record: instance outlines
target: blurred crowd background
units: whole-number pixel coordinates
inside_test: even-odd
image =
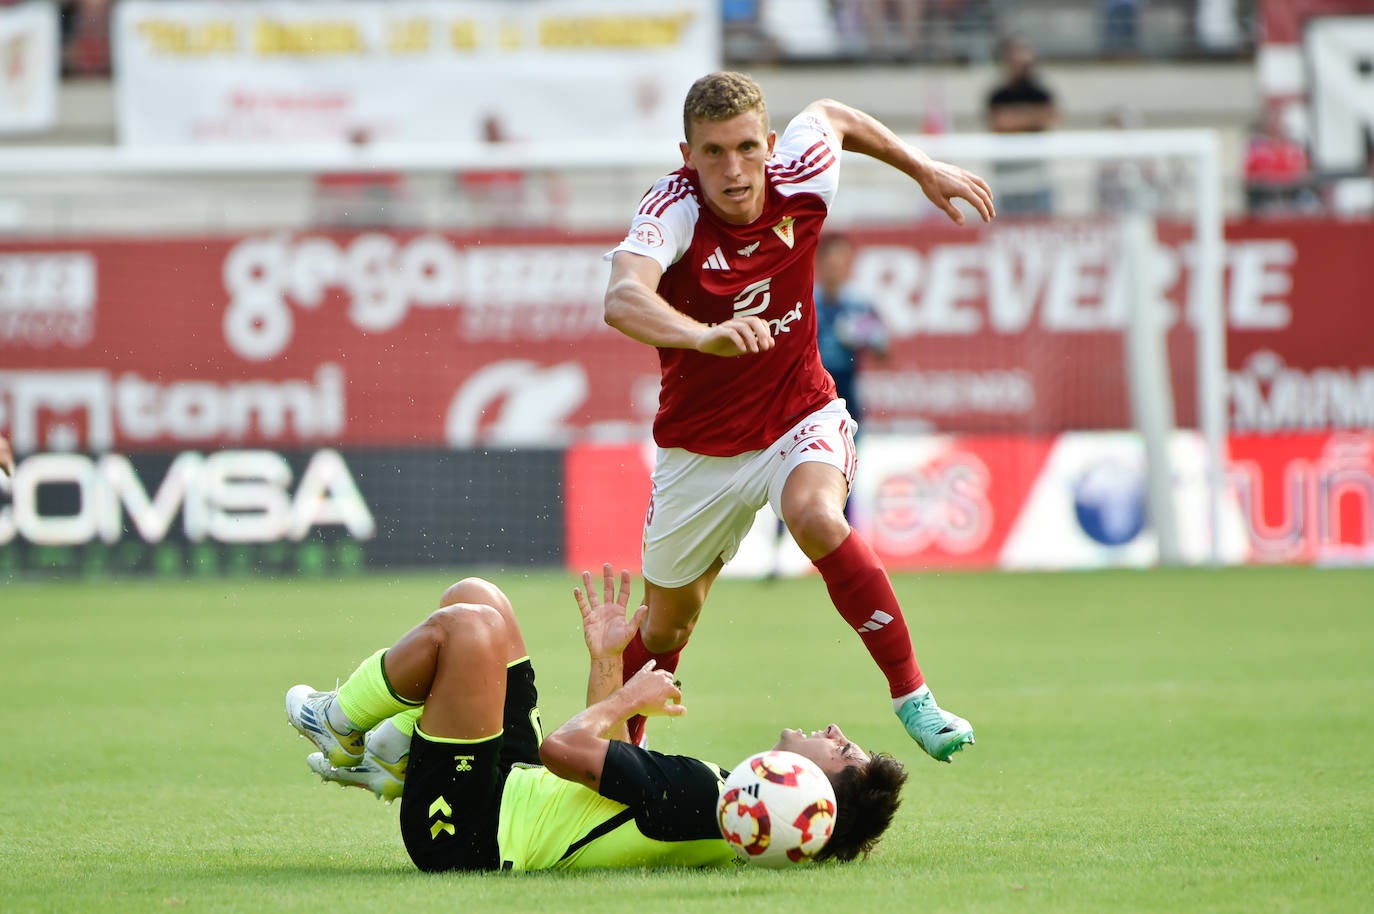
[[[975,64],[993,59],[998,39],[1010,32],[1020,33],[1041,50],[1046,60],[1165,59],[1235,60],[1253,55],[1257,33],[1256,0],[720,0],[726,62],[736,66],[781,62],[838,64],[881,60],[921,64],[942,63]],[[109,34],[111,10],[119,0],[57,0],[61,13],[64,71],[71,77],[109,76],[111,61]],[[1,0],[0,5],[18,6],[28,0]]]
[[[722,64],[764,76],[776,109],[787,110],[819,94],[831,94],[869,110],[904,132],[1208,126],[1221,132],[1225,156],[1228,211],[1260,214],[1331,211],[1365,213],[1374,205],[1367,187],[1334,186],[1311,162],[1307,104],[1284,85],[1291,64],[1271,64],[1275,24],[1327,10],[1343,14],[1362,8],[1359,2],[1324,3],[1319,0],[719,0]],[[63,84],[59,117],[48,129],[5,135],[7,144],[115,144],[117,128],[112,95],[112,22],[119,0],[59,0]],[[1018,126],[998,126],[994,93],[1019,79],[1033,81],[1049,104],[1038,120]],[[5,51],[5,66],[12,71],[23,64],[12,50]],[[0,6],[19,7],[36,0],[0,0]],[[501,138],[502,124],[492,123],[489,137]],[[365,144],[369,137],[360,133],[351,142]]]

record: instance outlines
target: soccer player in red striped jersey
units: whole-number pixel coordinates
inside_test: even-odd
[[[909,177],[956,224],[964,223],[956,198],[966,201],[985,222],[995,217],[991,190],[982,178],[913,149],[872,116],[830,99],[814,101],[789,123],[780,138],[771,128],[761,88],[745,74],[718,71],[696,81],[684,101],[683,167],[657,181],[642,200],[625,239],[612,253],[604,318],[616,330],[659,350],[662,379],[654,435],[658,450],[644,532],[642,565],[649,611],[625,654],[625,670],[637,670],[651,658],[663,669],[675,669],[716,576],[736,551],[762,504],[770,504],[821,575],[838,613],[855,629],[887,679],[894,709],[908,732],[929,755],[944,762],[974,738],[969,722],[938,707],[917,664],[903,613],[879,558],[846,521],[844,510],[855,468],[854,424],[818,356],[813,295],[816,243],[838,187],[842,151],[870,155]],[[642,717],[631,726],[631,738],[642,738]]]

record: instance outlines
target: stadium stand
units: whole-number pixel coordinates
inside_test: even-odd
[[[725,65],[749,69],[767,87],[773,109],[793,112],[818,95],[832,95],[873,113],[900,132],[917,133],[934,126],[956,132],[981,131],[985,92],[996,74],[992,53],[998,36],[1015,31],[1038,47],[1046,80],[1061,88],[1062,129],[1096,129],[1128,97],[1139,125],[1152,128],[1212,127],[1221,131],[1228,211],[1241,211],[1246,203],[1242,168],[1259,95],[1247,21],[1252,4],[1232,2],[1234,42],[1203,43],[1199,24],[1211,0],[1149,0],[1134,6],[1131,29],[1136,51],[1127,59],[1118,54],[1120,35],[1108,29],[1108,6],[1097,0],[1007,2],[1003,0],[929,0],[921,4],[912,46],[894,54],[872,48],[858,22],[875,0],[722,0]],[[300,175],[168,179],[149,187],[105,183],[99,176],[26,179],[21,188],[0,187],[11,230],[18,219],[34,230],[71,231],[69,200],[81,190],[84,228],[141,230],[161,222],[176,227],[237,225],[239,200],[257,200],[250,218],[262,225],[377,221],[365,212],[378,197],[405,197],[407,220],[436,226],[467,218],[486,225],[522,220],[490,218],[490,210],[460,205],[461,201],[501,200],[512,193],[510,174],[455,175],[430,187],[373,172],[316,179]],[[118,143],[108,37],[113,0],[81,0],[62,4],[64,49],[58,123],[49,131],[6,137],[11,145],[113,146]],[[567,198],[554,175],[547,200],[525,208],[531,220],[553,217],[595,223],[603,218],[594,201]],[[132,191],[139,194],[139,218],[131,218],[126,197]],[[110,224],[102,222],[100,199],[109,200]],[[611,199],[635,192],[616,184]],[[643,176],[621,176],[635,187]],[[619,210],[603,213],[613,223]]]

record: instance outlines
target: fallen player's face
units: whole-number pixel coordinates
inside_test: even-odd
[[[776,134],[766,130],[762,113],[749,111],[723,121],[697,120],[694,124],[690,143],[682,143],[683,161],[697,172],[708,207],[725,221],[736,224],[749,224],[762,214],[765,201],[764,169],[776,139]]]
[[[784,729],[774,749],[795,752],[813,761],[827,774],[833,774],[847,767],[868,763],[869,757],[858,745],[847,739],[838,726],[833,723],[823,730],[813,731],[808,735],[804,730]]]

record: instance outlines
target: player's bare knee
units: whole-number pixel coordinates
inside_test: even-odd
[[[460,602],[440,609],[431,614],[426,625],[441,647],[446,641],[468,645],[483,643],[500,644],[507,638],[507,625],[505,615],[495,607],[486,604]]]
[[[812,499],[799,504],[786,513],[785,521],[789,530],[801,548],[808,553],[819,550],[824,554],[838,547],[849,534],[850,528],[842,508],[820,499]]]
[[[641,637],[646,648],[649,652],[657,654],[666,653],[676,650],[686,644],[692,633],[696,619],[681,624],[661,622],[655,624],[651,622],[641,630]]]
[[[486,579],[474,576],[463,579],[449,586],[440,598],[440,607],[446,607],[458,603],[480,604],[490,606],[509,614],[511,607],[510,601],[499,587]]]

